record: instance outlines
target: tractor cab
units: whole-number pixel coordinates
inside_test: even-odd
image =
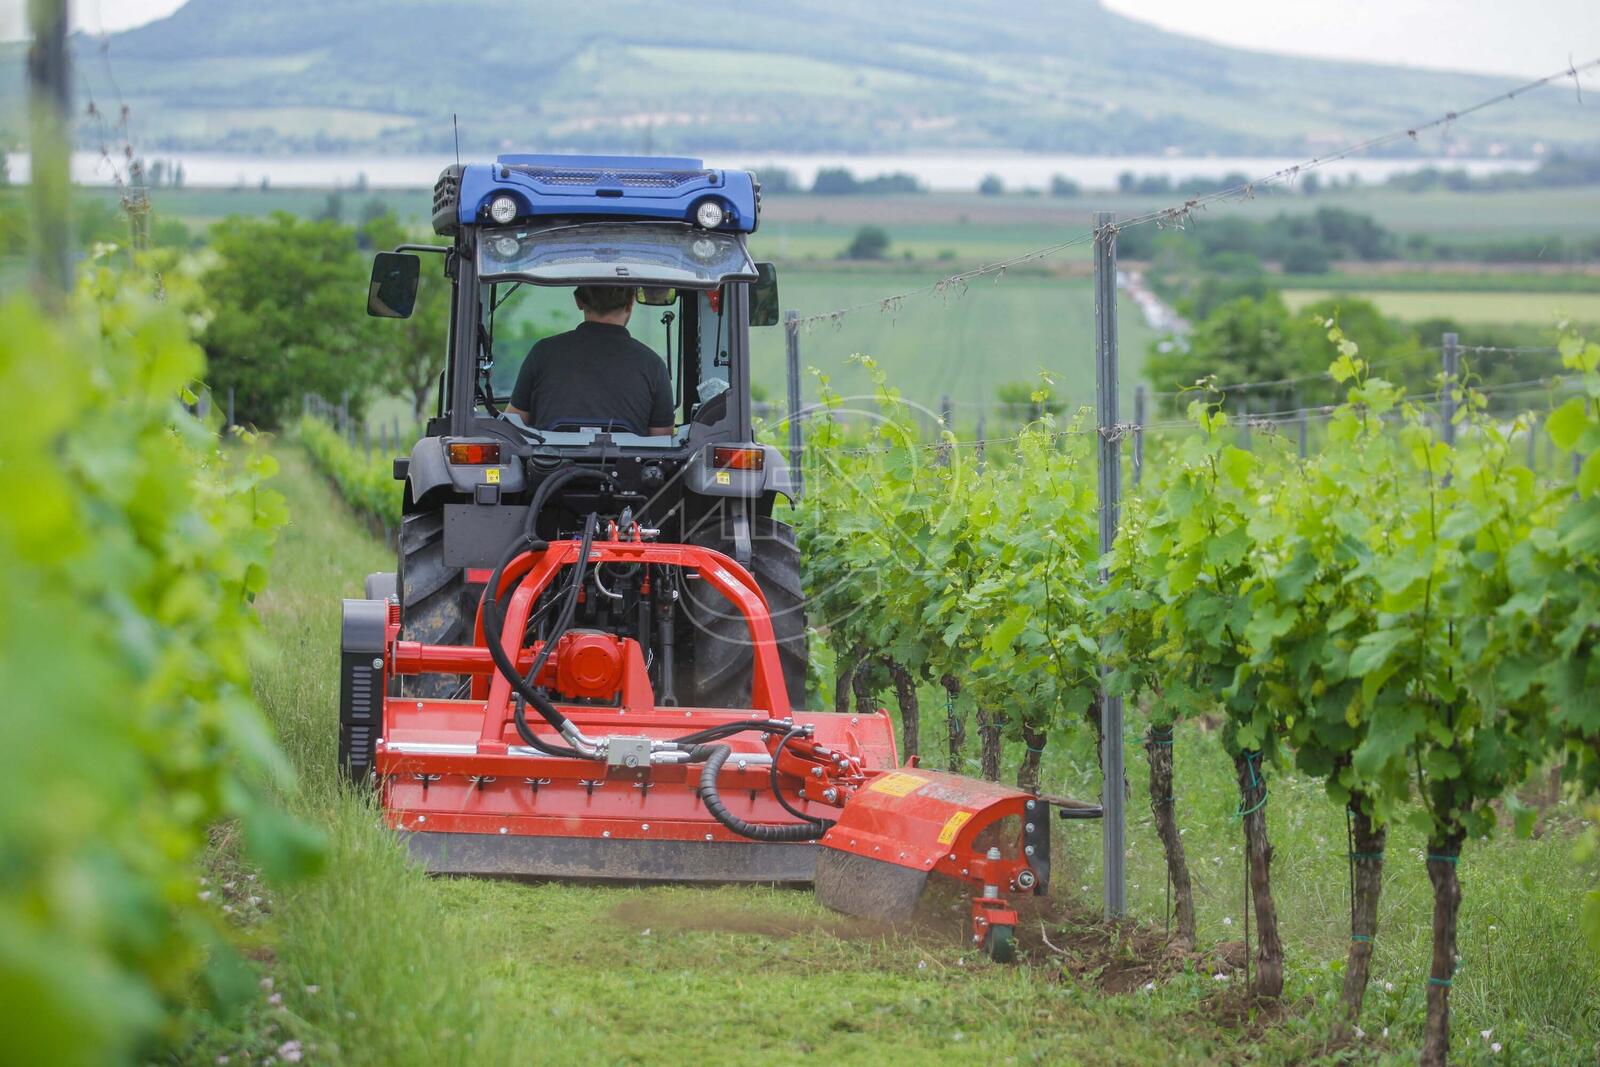
[[[706,169],[695,159],[506,155],[494,163],[448,167],[434,188],[434,231],[454,240],[451,246],[408,246],[376,256],[368,312],[379,317],[404,317],[414,299],[420,252],[440,252],[454,291],[448,360],[430,433],[465,439],[481,432],[559,451],[603,446],[666,452],[713,440],[749,439],[748,327],[777,323],[776,275],[771,265],[754,263],[744,242],[759,220],[759,188],[752,174]],[[630,332],[662,356],[673,384],[676,428],[668,441],[652,440],[639,427],[564,425],[529,427],[502,415],[522,361],[533,341],[576,325],[571,289],[583,285],[627,285],[636,288],[637,304]],[[426,478],[408,480],[412,503],[448,488]],[[786,477],[776,469],[766,482],[777,492],[786,491]]]

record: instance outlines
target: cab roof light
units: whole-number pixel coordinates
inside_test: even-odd
[[[715,446],[713,452],[713,466],[718,469],[726,469],[752,471],[760,471],[764,469],[765,451],[761,448],[736,447],[728,446]]]
[[[496,442],[453,442],[448,445],[449,462],[454,465],[498,465],[501,460],[501,445]]]

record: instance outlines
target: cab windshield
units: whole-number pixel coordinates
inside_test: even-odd
[[[485,282],[523,280],[537,285],[626,284],[711,288],[731,281],[754,281],[758,274],[740,235],[711,232],[684,224],[643,222],[609,222],[505,227],[482,230],[478,243],[477,262],[479,278]]]
[[[674,391],[675,424],[680,427],[691,422],[720,423],[729,399],[723,395],[730,386],[731,315],[726,314],[725,290],[697,291],[679,289],[668,305],[635,303],[627,328],[632,336],[652,349],[665,362]],[[574,329],[584,318],[574,303],[573,289],[515,282],[487,282],[481,285],[481,351],[487,366],[487,381],[497,408],[507,404],[528,351],[538,339]]]

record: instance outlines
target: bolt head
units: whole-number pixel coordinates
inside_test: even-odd
[[[612,836],[610,830],[602,831],[602,838],[608,839]]]
[[[508,828],[503,826],[499,828],[499,834],[504,835],[508,833]]]
[[[383,666],[383,659],[380,657],[376,657],[372,660],[371,667],[376,670],[381,670]]]
[[[1025,824],[1024,828],[1026,832],[1032,834],[1035,830],[1035,824],[1030,822]]]
[[[641,830],[647,832],[650,828],[650,824],[644,822],[641,826]]]
[[[1024,853],[1029,856],[1033,855],[1035,851],[1034,845],[1026,845],[1024,851]]]
[[[625,765],[630,768],[638,766],[638,757],[629,754],[624,761]]]

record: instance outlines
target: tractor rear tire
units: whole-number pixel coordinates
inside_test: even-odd
[[[686,674],[693,685],[686,703],[696,707],[750,708],[754,657],[744,616],[729,602],[700,581],[687,582],[686,606],[693,628],[694,660]],[[791,706],[800,707],[806,699],[808,652],[804,596],[798,547],[793,527],[767,516],[751,516],[751,558],[748,568],[768,602],[784,680]],[[688,542],[734,556],[735,545],[723,539],[714,524],[689,533]]]
[[[478,596],[468,588],[462,568],[445,566],[443,555],[443,510],[437,510],[403,516],[399,537],[398,593],[401,606],[401,631],[403,639],[432,644],[458,645],[471,643],[476,616]],[[457,675],[425,674],[405,679],[405,695],[428,698],[448,698],[456,695],[465,679]]]

